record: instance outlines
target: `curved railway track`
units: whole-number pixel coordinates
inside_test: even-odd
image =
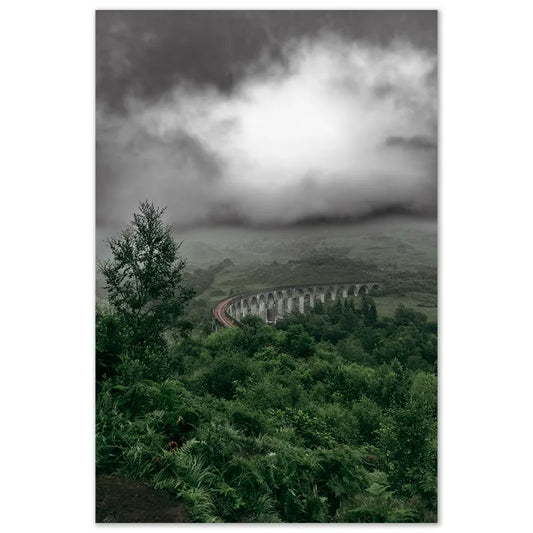
[[[234,298],[232,297],[224,299],[216,305],[213,311],[215,317],[222,325],[226,327],[231,328],[237,327],[233,321],[228,317],[226,313],[225,308],[229,301],[230,301]]]

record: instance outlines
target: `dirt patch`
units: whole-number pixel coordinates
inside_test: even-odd
[[[177,501],[167,494],[156,490],[144,483],[128,478],[101,475],[96,477],[96,523],[181,523],[189,521],[183,504]]]

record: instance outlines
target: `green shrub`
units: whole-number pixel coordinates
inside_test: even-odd
[[[434,521],[436,516],[437,378],[431,370],[437,339],[414,314],[400,311],[397,318],[356,323],[354,332],[341,331],[338,340],[327,336],[344,321],[348,322],[360,312],[339,300],[332,305],[325,305],[319,314],[294,315],[273,328],[253,319],[246,320],[242,329],[221,331],[204,337],[197,331],[188,338],[176,340],[161,363],[166,374],[174,367],[172,379],[145,379],[157,357],[133,358],[121,353],[116,374],[101,381],[96,398],[96,465],[98,473],[116,473],[148,481],[183,501],[193,522],[391,522]]]
[[[237,404],[236,406],[230,409],[229,419],[234,426],[248,436],[254,436],[256,437],[267,432],[269,428],[264,416],[259,412]]]
[[[232,399],[235,395],[238,385],[243,383],[253,372],[253,365],[251,361],[239,354],[231,355],[221,354],[215,358],[212,365],[206,371],[205,376],[205,380],[207,391],[215,396],[228,399]]]
[[[263,412],[269,409],[282,409],[288,406],[293,406],[296,399],[293,387],[282,384],[277,376],[266,376],[263,380],[249,385],[239,390],[238,397],[241,401],[252,409]]]

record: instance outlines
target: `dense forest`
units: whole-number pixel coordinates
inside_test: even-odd
[[[108,301],[96,309],[96,474],[114,474],[144,481],[184,502],[191,521],[207,522],[437,522],[437,325],[423,314],[400,305],[392,317],[379,317],[372,296],[342,298],[287,317],[272,326],[254,317],[246,317],[239,328],[211,331],[195,310],[191,289],[183,282],[180,249],[161,222],[163,211],[145,203],[129,228],[110,243],[114,258],[100,267],[107,281]]]

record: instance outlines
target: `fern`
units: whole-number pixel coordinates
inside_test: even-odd
[[[216,509],[209,491],[205,489],[196,487],[186,489],[182,492],[182,496],[189,514],[195,522],[213,523],[221,521],[217,514]]]
[[[124,450],[122,457],[122,464],[119,472],[137,479],[149,477],[155,470],[156,466],[154,460],[153,451],[148,446],[138,441],[135,445]]]
[[[268,523],[280,523],[281,519],[276,509],[276,502],[272,495],[268,493],[253,493],[247,502],[247,512],[245,516],[245,521],[251,522]]]

